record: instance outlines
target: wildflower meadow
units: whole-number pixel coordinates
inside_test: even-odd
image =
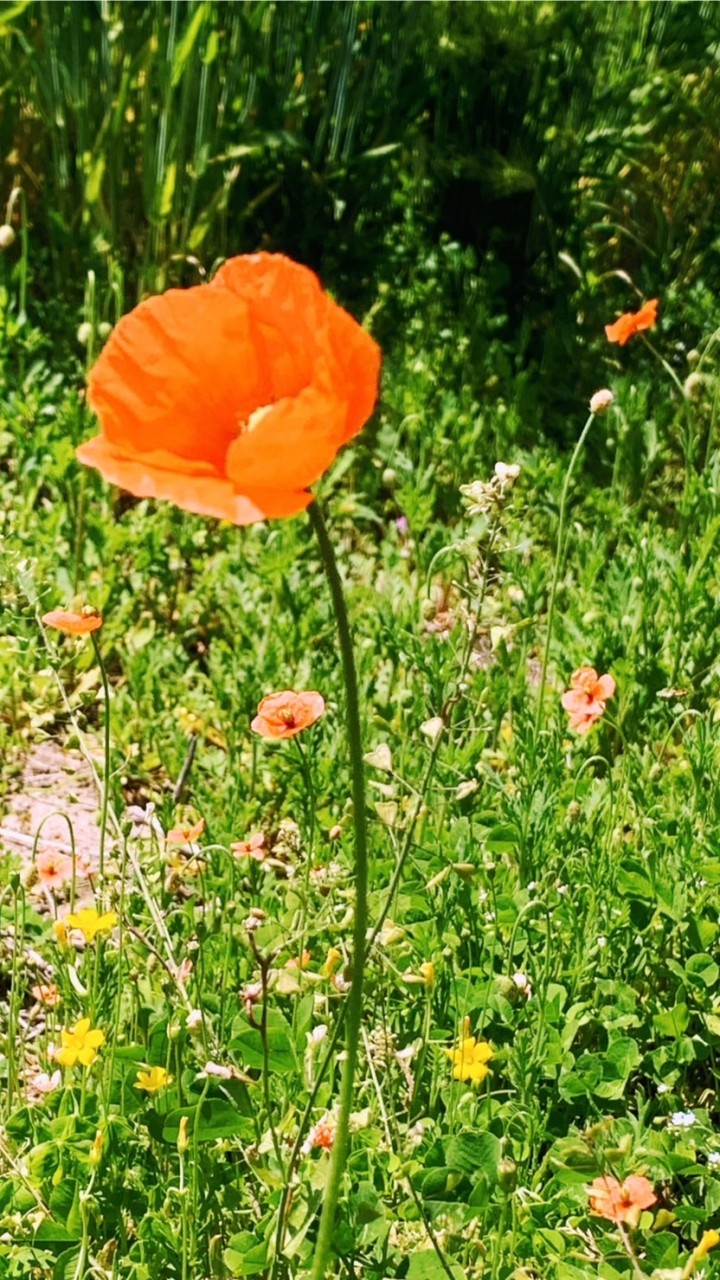
[[[720,379],[720,264],[715,195],[720,177],[720,7],[705,0],[561,3],[315,0],[9,0],[0,7],[2,183],[0,275],[0,1280],[709,1280],[720,1275]]]

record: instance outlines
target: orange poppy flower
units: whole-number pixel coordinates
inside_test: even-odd
[[[265,738],[276,739],[284,739],[292,737],[313,724],[321,717],[325,709],[325,703],[321,694],[314,691],[296,693],[292,691],[281,691],[270,695],[263,699],[258,707],[258,713],[251,723],[252,730]]]
[[[245,524],[269,518],[293,516],[310,504],[308,489],[330,465],[341,446],[359,432],[371,414],[377,395],[381,352],[371,337],[324,292],[314,273],[284,256],[262,253],[229,259],[210,283],[146,299],[117,325],[89,376],[88,401],[100,419],[101,433],[77,449],[79,461],[98,468],[106,479],[138,496],[169,500],[187,510]]]
[[[590,1213],[617,1223],[628,1222],[632,1225],[636,1225],[643,1210],[652,1206],[658,1200],[650,1182],[645,1176],[631,1175],[621,1183],[615,1177],[605,1176],[595,1179],[590,1189],[589,1198]]]
[[[42,618],[43,625],[56,629],[66,634],[75,635],[84,635],[99,630],[103,624],[103,619],[98,613],[92,610],[84,611],[80,613],[71,611],[55,610],[45,614]]]
[[[651,328],[656,324],[659,299],[654,299],[646,303],[637,313],[626,313],[619,317],[614,323],[605,326],[606,336],[611,343],[618,343],[623,347],[633,335]]]
[[[571,678],[571,689],[564,693],[561,700],[562,706],[570,715],[570,727],[580,734],[587,733],[592,726],[604,713],[607,700],[614,695],[616,687],[613,677],[608,674],[598,677],[596,670],[587,666],[575,671]]]

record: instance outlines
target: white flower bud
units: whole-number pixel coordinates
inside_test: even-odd
[[[590,401],[590,410],[591,414],[595,415],[603,413],[614,402],[614,395],[612,391],[608,389],[602,389],[593,394]]]

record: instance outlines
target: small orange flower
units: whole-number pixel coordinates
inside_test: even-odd
[[[649,1180],[645,1176],[631,1175],[621,1183],[616,1178],[609,1176],[597,1177],[592,1184],[589,1195],[589,1208],[592,1215],[603,1217],[618,1224],[627,1222],[631,1225],[637,1225],[641,1212],[656,1203],[657,1197]]]
[[[302,1153],[307,1155],[314,1149],[330,1151],[334,1144],[336,1132],[336,1118],[330,1113],[326,1113],[313,1127],[308,1134],[301,1148]]]
[[[61,1001],[61,996],[55,983],[39,984],[34,985],[31,989],[31,992],[35,1000],[49,1008],[54,1008],[58,1006]]]
[[[604,327],[608,341],[624,346],[633,335],[651,328],[656,324],[659,299],[654,299],[646,303],[637,313],[624,313],[613,323]]]
[[[103,619],[97,612],[91,609],[87,609],[80,613],[71,611],[55,610],[47,613],[43,616],[42,621],[44,626],[53,628],[70,635],[84,635],[99,630],[103,624]]]
[[[265,738],[276,739],[284,739],[292,737],[313,724],[324,714],[325,703],[321,694],[315,691],[295,692],[287,690],[271,694],[262,700],[258,707],[258,713],[251,723],[252,730]]]
[[[201,818],[193,825],[182,825],[168,831],[166,837],[166,843],[169,845],[181,846],[192,845],[203,834],[205,827],[205,820]]]
[[[309,488],[329,467],[340,448],[360,431],[375,407],[381,352],[369,334],[324,292],[313,272],[280,254],[259,253],[231,258],[219,269],[212,282],[147,299],[117,324],[89,376],[88,402],[99,417],[102,433],[79,447],[77,458],[138,497],[170,500],[183,509],[241,524],[298,514],[311,503]]]
[[[233,854],[236,858],[241,858],[248,857],[259,862],[264,861],[269,854],[265,846],[265,837],[263,833],[254,833],[245,840],[232,843],[230,847]]]
[[[570,727],[580,734],[585,734],[604,713],[607,700],[614,695],[616,687],[613,677],[607,674],[598,677],[596,670],[587,666],[575,671],[571,678],[571,689],[564,693],[561,700],[563,708],[570,714]]]
[[[46,850],[39,853],[36,860],[36,869],[39,884],[50,889],[61,888],[72,876],[72,858],[58,851]]]

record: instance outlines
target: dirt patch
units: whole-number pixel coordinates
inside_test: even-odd
[[[77,858],[92,866],[99,859],[98,792],[88,760],[80,752],[50,740],[34,746],[29,752],[15,790],[5,797],[4,813],[0,819],[0,858],[12,852],[30,864],[36,834],[41,830],[37,849],[51,849],[71,854],[73,837]],[[72,838],[68,823],[72,826]]]

